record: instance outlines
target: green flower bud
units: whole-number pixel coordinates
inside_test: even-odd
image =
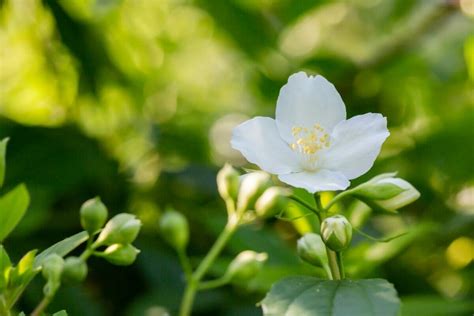
[[[419,191],[414,188],[410,183],[402,179],[398,178],[386,178],[388,179],[381,180],[381,182],[390,183],[398,186],[404,190],[404,191],[397,195],[391,198],[384,200],[373,201],[378,204],[385,209],[392,210],[396,210],[410,204],[416,200],[420,197]]]
[[[42,274],[44,278],[49,279],[59,279],[63,270],[64,265],[64,261],[62,257],[56,254],[52,254],[45,258],[45,259],[42,265]]]
[[[254,277],[261,269],[268,256],[266,253],[257,253],[253,251],[248,250],[240,253],[230,264],[227,270],[226,275],[230,280],[244,281],[248,280]]]
[[[270,217],[274,215],[283,210],[287,206],[288,202],[287,196],[291,193],[286,189],[279,187],[271,187],[266,189],[262,195],[258,199],[255,204],[255,210],[258,216],[263,217]]]
[[[242,176],[240,188],[238,196],[238,210],[245,210],[254,208],[254,203],[260,196],[270,185],[270,175],[264,172],[260,171],[256,171]]]
[[[106,249],[101,256],[111,263],[117,265],[123,266],[130,265],[135,261],[137,256],[140,251],[136,248],[129,244],[113,244]]]
[[[328,266],[328,261],[326,249],[324,242],[322,240],[320,235],[313,233],[307,233],[297,241],[297,251],[300,258],[311,265],[324,267]]]
[[[160,229],[162,236],[170,245],[176,249],[180,250],[184,250],[188,244],[189,236],[189,229],[187,219],[180,213],[176,211],[172,210],[167,210],[162,216],[159,223]]]
[[[42,273],[43,277],[48,281],[43,288],[43,292],[46,297],[53,297],[57,291],[60,286],[61,282],[61,276],[63,269],[64,265],[64,261],[62,257],[56,254],[52,254],[47,257],[43,263],[42,268]]]
[[[109,220],[100,234],[96,242],[96,245],[109,245],[118,243],[122,244],[126,244],[131,243],[135,240],[140,230],[141,226],[141,221],[137,219],[135,215],[124,213],[122,213],[115,216]]]
[[[86,263],[82,258],[72,256],[65,259],[64,264],[63,272],[61,277],[64,282],[72,284],[82,282],[86,277],[88,272],[88,268]]]
[[[415,201],[421,195],[410,183],[403,179],[394,177],[395,173],[387,173],[375,177],[351,190],[351,193],[369,204],[374,203],[383,209],[390,211],[394,211]]]
[[[329,217],[324,220],[321,225],[321,235],[323,240],[327,247],[334,251],[339,252],[347,248],[350,244],[352,237],[352,227],[348,220],[344,216],[340,215],[334,215],[336,216]]]
[[[223,168],[218,172],[217,177],[217,184],[219,193],[221,197],[225,200],[230,198],[235,201],[237,197],[239,188],[239,173],[229,164],[225,164]]]
[[[81,207],[80,212],[81,226],[91,235],[98,231],[103,226],[107,219],[108,211],[106,207],[102,202],[99,197],[95,197],[95,198],[87,200]]]

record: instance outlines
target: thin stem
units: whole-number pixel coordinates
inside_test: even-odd
[[[326,247],[327,254],[328,258],[329,265],[331,270],[332,278],[332,279],[337,280],[341,280],[341,274],[339,268],[337,256],[336,252],[333,251]]]
[[[343,198],[349,195],[351,191],[352,190],[347,190],[349,191],[345,191],[341,193],[340,193],[333,198],[326,206],[323,210],[323,213],[325,213],[329,212],[330,208],[337,202]]]
[[[188,281],[186,289],[183,296],[179,314],[181,316],[187,316],[191,315],[191,313],[192,307],[197,290],[197,284],[198,284],[195,279],[191,278],[192,279]]]
[[[198,288],[198,290],[207,290],[212,289],[223,286],[229,283],[230,282],[230,278],[226,275],[223,276],[223,277],[213,280],[203,282],[199,283]]]
[[[337,261],[340,273],[342,279],[345,279],[345,271],[344,267],[343,262],[342,252],[336,252]]]
[[[7,303],[6,303],[4,295],[0,295],[0,315],[10,316],[11,315],[10,308],[7,307]]]
[[[318,209],[316,208],[315,208],[308,203],[302,200],[295,196],[290,196],[289,198],[300,204],[306,208],[314,213],[318,218],[321,223],[321,219],[322,221],[321,215]]]
[[[192,275],[192,268],[190,263],[189,258],[186,253],[184,249],[178,249],[177,252],[179,260],[184,272],[186,280],[188,281],[191,279]]]
[[[240,218],[230,217],[228,223],[208,253],[199,265],[195,272],[193,274],[188,282],[182,301],[180,311],[180,316],[189,316],[191,313],[192,307],[194,300],[198,287],[200,281],[222,250],[227,242],[236,230],[240,221]]]
[[[322,205],[321,200],[319,193],[317,193],[313,196],[315,197],[316,208],[318,212],[324,212],[324,209]]]
[[[289,196],[289,198],[305,207],[306,208],[314,213],[318,213],[318,210],[312,206],[308,203],[295,196]]]
[[[46,308],[51,302],[53,297],[51,296],[45,296],[35,309],[31,314],[31,316],[41,316]]]

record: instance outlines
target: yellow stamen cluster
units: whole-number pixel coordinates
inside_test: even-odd
[[[292,134],[296,141],[290,145],[292,149],[301,153],[308,155],[313,155],[322,149],[329,147],[329,135],[325,131],[319,124],[316,124],[310,128],[302,127],[292,127]]]

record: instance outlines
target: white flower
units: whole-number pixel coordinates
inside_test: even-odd
[[[382,144],[389,135],[386,119],[381,114],[371,113],[355,116],[347,120],[345,106],[339,94],[333,85],[321,76],[308,76],[303,72],[299,72],[289,77],[288,83],[280,90],[276,110],[276,119],[265,117],[256,117],[241,124],[234,129],[231,143],[233,148],[239,150],[248,160],[268,172],[278,175],[280,180],[292,186],[302,188],[312,193],[326,190],[343,190],[349,186],[349,180],[359,177],[370,169],[379,153]]]

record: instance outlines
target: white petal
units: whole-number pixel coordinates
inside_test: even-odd
[[[231,144],[234,149],[239,150],[248,161],[257,165],[262,169],[270,173],[278,174],[299,171],[298,160],[295,154],[279,135],[275,120],[265,117],[257,117],[244,122],[234,128],[232,137]]]
[[[289,143],[293,142],[293,138],[291,133],[291,129],[296,126],[303,127],[311,127],[316,124],[321,124],[329,133],[335,125],[346,118],[346,111],[345,106],[341,97],[333,85],[322,76],[312,76],[308,77],[304,72],[299,72],[290,76],[287,84],[282,87],[277,101],[276,114],[276,119],[278,128],[282,137]]]
[[[303,172],[279,175],[279,179],[284,182],[294,187],[302,188],[307,190],[308,192],[313,193],[320,191],[326,191],[343,190],[348,187],[350,183],[346,177],[341,173],[328,170],[320,170],[316,172]]]
[[[369,113],[353,117],[336,125],[331,135],[330,142],[331,144],[329,148],[324,154],[322,161],[322,167],[326,169],[341,171],[348,179],[353,179],[358,177],[367,172],[372,166],[381,149],[382,144],[389,135],[386,118],[380,114],[374,113]]]

